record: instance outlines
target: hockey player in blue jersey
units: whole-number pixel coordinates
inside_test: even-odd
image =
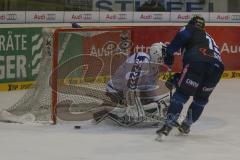
[[[137,114],[142,114],[141,116],[137,116],[143,118],[146,108],[149,110],[156,110],[156,105],[149,105],[149,104],[153,103],[157,103],[164,99],[169,99],[169,95],[167,95],[169,91],[167,88],[163,89],[159,87],[160,67],[164,64],[163,59],[162,50],[165,50],[165,44],[161,43],[156,43],[151,46],[149,54],[142,52],[135,53],[128,57],[123,64],[118,67],[118,68],[112,76],[110,81],[108,81],[106,89],[106,95],[110,97],[112,101],[118,104],[123,105],[128,105],[129,93],[132,91],[136,91],[139,93],[138,97],[131,97],[129,101],[135,101],[139,98],[139,103],[134,105],[138,108]],[[132,117],[125,114],[119,118],[118,114],[114,114],[111,112],[105,110],[95,114],[94,115],[95,120],[98,121],[103,118],[103,114],[122,124],[125,123],[136,123],[130,120]],[[122,117],[125,120],[121,120]],[[150,107],[146,107],[147,105]]]
[[[197,121],[201,115],[205,107],[209,100],[209,97],[214,89],[218,83],[224,70],[224,66],[220,54],[219,49],[212,37],[204,30],[205,26],[205,21],[203,17],[198,16],[194,16],[188,23],[188,24],[179,31],[171,42],[167,47],[166,52],[166,57],[164,58],[165,64],[171,66],[174,60],[174,53],[180,49],[182,49],[183,53],[183,69],[181,73],[180,77],[176,85],[176,90],[171,100],[167,113],[167,117],[164,126],[155,132],[160,136],[165,135],[167,136],[173,127],[177,127],[181,133],[188,134],[190,130],[191,125]],[[184,105],[188,100],[191,95],[193,100],[188,109],[186,117],[180,124],[178,121],[180,115]]]

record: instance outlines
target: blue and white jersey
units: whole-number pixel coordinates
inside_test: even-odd
[[[183,59],[185,63],[191,62],[194,61],[215,62],[216,60],[222,63],[221,54],[219,50],[219,48],[212,37],[205,31],[197,28],[192,25],[189,24],[181,29],[175,36],[171,42],[167,47],[167,51],[166,49],[167,54],[173,55],[174,53],[180,49],[182,49],[182,51],[184,51],[183,55]]]
[[[118,68],[111,78],[111,79],[107,84],[107,91],[109,92],[126,91],[130,89],[135,90],[133,89],[146,90],[153,88],[154,88],[159,77],[158,67],[156,67],[156,64],[151,64],[150,61],[150,56],[147,54],[143,52],[139,52],[134,54],[127,58],[123,64]]]

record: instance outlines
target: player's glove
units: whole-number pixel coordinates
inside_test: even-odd
[[[174,61],[174,55],[170,54],[169,55],[166,51],[164,58],[164,63],[169,66],[172,66]]]
[[[162,52],[164,61],[164,65],[165,64],[169,66],[173,66],[172,65],[174,61],[174,56],[171,54],[167,53],[167,46],[165,45],[162,46]]]
[[[176,73],[172,75],[167,79],[167,81],[165,83],[166,87],[170,90],[175,89],[173,88],[177,88],[176,87],[181,75],[181,73]]]

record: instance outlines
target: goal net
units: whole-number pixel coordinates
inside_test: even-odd
[[[131,52],[132,46],[133,33],[130,27],[106,27],[104,28],[91,28],[69,29],[43,29],[43,33],[42,56],[39,69],[38,77],[32,87],[17,103],[6,110],[0,112],[0,121],[22,123],[29,122],[51,122],[55,124],[57,120],[66,121],[80,121],[92,119],[93,112],[104,107],[110,107],[114,108],[118,105],[112,101],[105,93],[106,83],[114,73],[120,65],[124,62]],[[161,84],[160,88],[162,93],[168,92],[168,90]]]
[[[0,121],[11,122],[17,122],[22,123],[30,121],[52,122],[56,123],[57,119],[68,121],[74,121],[90,119],[92,115],[91,112],[93,108],[101,107],[104,105],[112,106],[117,105],[111,102],[110,98],[105,95],[105,83],[109,80],[110,76],[125,59],[130,52],[131,46],[131,28],[125,27],[122,28],[118,27],[114,28],[94,28],[72,29],[44,29],[43,34],[43,49],[40,68],[39,69],[38,77],[32,87],[17,103],[6,110],[0,112]]]

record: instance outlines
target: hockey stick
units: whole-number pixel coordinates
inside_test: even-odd
[[[168,72],[167,70],[168,76],[169,77],[173,76],[172,75],[172,66],[167,66],[168,68]],[[172,89],[173,90],[171,87],[170,92],[170,100],[172,97],[173,93]]]

